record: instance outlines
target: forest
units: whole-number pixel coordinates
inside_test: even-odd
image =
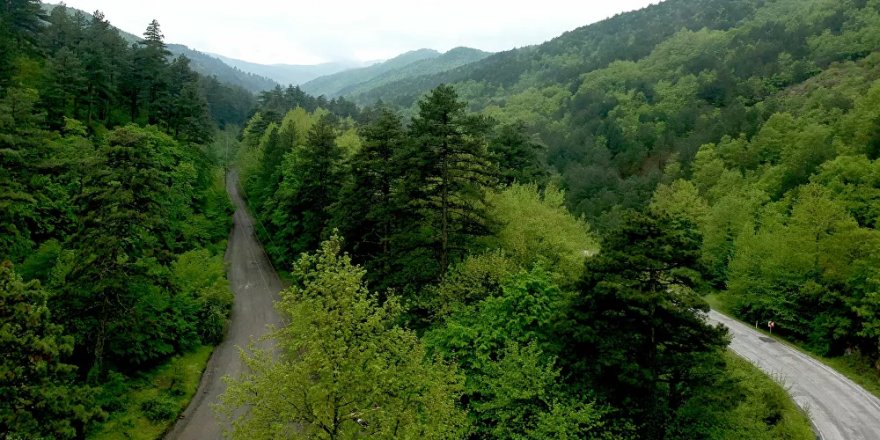
[[[204,355],[223,339],[234,299],[223,259],[234,209],[226,195],[226,171],[235,169],[265,250],[287,284],[275,306],[287,323],[271,332],[277,351],[243,350],[250,373],[231,379],[216,408],[231,438],[670,439],[812,439],[809,421],[780,385],[728,350],[729,333],[705,321],[710,302],[747,322],[775,320],[779,335],[819,355],[848,359],[880,384],[880,234],[880,0],[670,0],[569,32],[547,43],[487,56],[443,73],[375,80],[346,97],[311,96],[295,85],[257,93],[194,72],[185,56],[171,56],[158,21],[146,19],[142,40],[127,42],[100,12],[88,15],[58,5],[47,13],[38,0],[0,2],[0,346],[0,438],[121,438],[140,434],[160,438],[193,395],[181,361]]]

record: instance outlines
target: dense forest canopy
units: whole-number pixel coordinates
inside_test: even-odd
[[[471,108],[504,124],[521,123],[526,136],[544,147],[556,183],[566,191],[566,206],[577,215],[585,215],[600,232],[615,229],[629,208],[688,217],[703,234],[700,261],[713,287],[728,290],[729,303],[749,321],[775,319],[789,335],[804,341],[820,353],[834,355],[857,351],[876,361],[878,353],[873,275],[877,219],[873,210],[875,183],[870,176],[878,156],[876,96],[880,42],[880,2],[869,0],[758,1],[671,0],[567,33],[545,44],[501,53],[446,73],[394,82],[353,98],[359,102],[381,101],[402,107],[406,114],[415,114],[419,97],[441,82],[453,85]]]
[[[203,344],[214,344],[221,341],[233,298],[227,285],[222,255],[232,213],[212,142],[218,127],[244,121],[255,100],[250,94],[193,73],[185,57],[170,58],[157,20],[147,24],[142,41],[129,45],[99,12],[90,17],[68,13],[62,5],[45,14],[37,1],[9,1],[0,3],[0,261],[0,313],[3,359],[0,369],[0,436],[11,438],[79,438],[94,431],[97,423],[123,406],[124,379]]]
[[[496,54],[435,74],[369,78],[349,86],[350,97],[311,96],[303,88],[278,86],[257,94],[194,72],[188,58],[170,54],[158,20],[146,21],[142,40],[128,41],[97,11],[90,16],[56,7],[47,15],[36,0],[0,2],[0,343],[6,355],[0,363],[0,437],[81,438],[106,433],[104,423],[129,406],[124,391],[146,371],[182,354],[222,341],[233,298],[222,256],[232,219],[223,172],[234,167],[268,254],[289,282],[275,307],[288,321],[270,335],[278,349],[242,354],[251,372],[231,379],[217,407],[233,438],[449,438],[486,439],[649,438],[812,438],[809,425],[782,389],[725,350],[730,339],[724,327],[708,325],[703,294],[715,290],[741,319],[777,321],[777,332],[823,355],[852,357],[872,369],[880,365],[880,300],[878,294],[880,155],[880,0],[672,0],[572,31],[541,45]],[[167,401],[183,393],[175,380],[138,409],[151,420],[170,424],[180,410]]]

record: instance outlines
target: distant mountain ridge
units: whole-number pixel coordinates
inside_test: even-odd
[[[464,47],[457,47],[435,57],[417,61],[362,83],[349,86],[339,91],[341,96],[356,96],[386,84],[405,79],[426,75],[445,72],[483,59],[493,54],[476,49]]]
[[[421,49],[404,53],[387,61],[362,68],[349,70],[318,78],[302,85],[303,90],[308,93],[317,96],[335,97],[362,93],[388,83],[417,76],[444,72],[488,57],[491,53],[481,51],[476,49],[460,47],[443,53],[430,49]]]
[[[269,78],[282,85],[299,85],[310,81],[320,77],[330,75],[347,70],[357,68],[364,67],[364,64],[352,62],[339,62],[325,63],[316,65],[262,64],[245,61],[227,57],[219,54],[209,54],[218,58],[230,66],[248,72]]]

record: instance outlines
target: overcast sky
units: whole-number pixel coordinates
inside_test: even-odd
[[[139,36],[153,17],[160,23],[167,42],[184,44],[198,50],[259,63],[314,64],[333,61],[386,59],[410,50],[428,48],[444,51],[461,45],[489,51],[499,51],[544,42],[566,31],[624,12],[642,8],[659,0],[528,0],[285,0],[66,0],[66,5],[90,12],[101,10],[113,25]]]

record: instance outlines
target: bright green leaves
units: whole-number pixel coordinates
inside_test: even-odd
[[[581,274],[586,257],[597,253],[599,248],[598,242],[583,219],[576,218],[563,206],[564,194],[561,190],[551,186],[544,189],[542,193],[536,185],[514,184],[497,192],[488,193],[487,201],[490,207],[489,214],[497,230],[490,240],[494,247],[502,250],[522,267],[528,268],[537,263],[544,265],[554,273],[557,280],[564,284],[572,284]]]
[[[275,335],[280,352],[278,361],[265,351],[244,356],[253,373],[232,381],[223,398],[222,413],[233,421],[232,438],[256,439],[285,437],[292,438],[345,439],[364,436],[381,439],[412,438],[450,439],[461,437],[464,424],[463,413],[454,406],[460,386],[454,369],[441,361],[429,359],[415,334],[392,324],[401,311],[397,300],[390,298],[382,304],[363,285],[364,270],[351,264],[348,257],[340,254],[341,242],[335,237],[323,243],[317,253],[301,256],[294,268],[295,284],[282,294],[278,307],[290,322]],[[250,408],[244,413],[236,411],[243,404]]]

